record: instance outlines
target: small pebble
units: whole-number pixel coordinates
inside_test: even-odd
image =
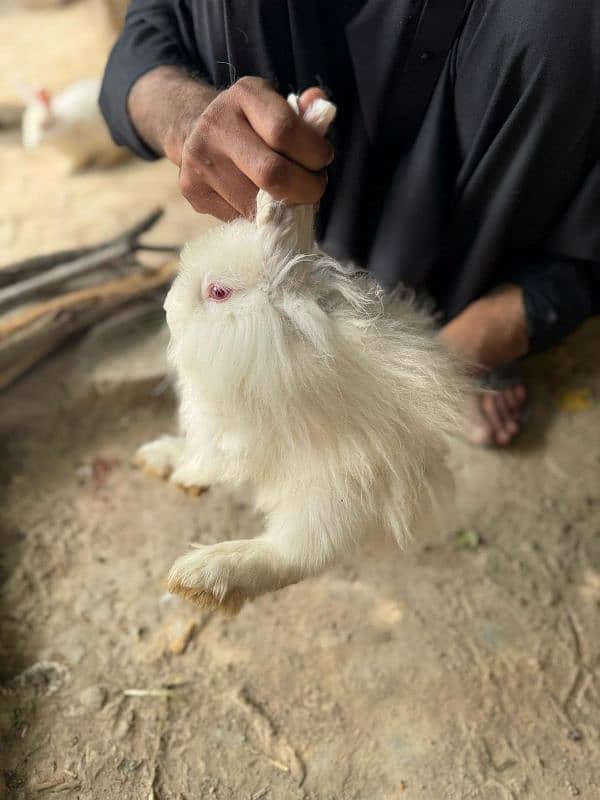
[[[81,704],[91,711],[100,711],[106,702],[107,692],[105,688],[100,686],[90,686],[82,691],[80,694],[80,700]]]
[[[75,472],[79,483],[83,484],[90,480],[92,476],[92,468],[90,464],[82,464],[76,468]]]
[[[171,626],[169,633],[168,649],[172,654],[180,655],[185,652],[190,641],[194,634],[196,626],[194,620],[177,620]]]
[[[130,733],[135,721],[135,714],[133,710],[128,709],[118,723],[115,729],[115,739],[123,739]]]
[[[581,741],[583,738],[583,734],[580,730],[576,728],[568,729],[567,736],[571,741]]]

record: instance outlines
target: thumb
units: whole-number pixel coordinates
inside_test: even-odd
[[[298,99],[298,105],[300,116],[304,116],[305,112],[313,102],[318,99],[328,99],[327,93],[319,87],[311,87],[303,92]]]

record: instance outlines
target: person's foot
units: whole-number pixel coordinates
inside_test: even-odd
[[[527,399],[527,389],[522,379],[517,376],[502,376],[500,380],[494,380],[495,371],[528,353],[529,346],[526,321],[521,288],[515,285],[507,284],[499,287],[489,294],[473,303],[443,328],[440,335],[450,350],[467,360],[482,379],[482,392],[476,394],[469,399],[468,415],[470,420],[469,440],[475,444],[486,446],[506,446],[517,436],[521,429],[523,412]],[[489,375],[489,390],[484,386]]]
[[[524,409],[527,399],[527,388],[522,380],[515,376],[514,382],[508,382],[496,388],[489,388],[485,387],[481,394],[472,396],[469,416],[471,424],[468,434],[469,441],[480,446],[507,446],[519,433],[522,426]]]

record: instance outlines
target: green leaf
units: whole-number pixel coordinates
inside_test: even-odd
[[[454,534],[455,547],[458,549],[476,549],[483,543],[480,535],[476,530],[467,528],[468,529],[461,529]]]

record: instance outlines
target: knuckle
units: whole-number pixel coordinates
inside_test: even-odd
[[[208,154],[208,149],[205,141],[203,137],[196,136],[186,143],[185,149],[182,155],[182,164],[189,168],[195,170],[205,162]]]
[[[285,114],[280,114],[273,119],[270,124],[269,129],[270,144],[277,149],[285,148],[289,143],[294,130],[296,120],[291,115]]]
[[[209,129],[206,122],[199,124],[194,133],[185,143],[182,155],[182,172],[187,174],[191,173],[201,176],[209,174],[213,167],[215,161],[218,157],[218,152],[209,134]]]
[[[184,171],[180,176],[179,183],[181,194],[196,207],[197,204],[205,201],[209,193],[209,187],[199,178],[190,171]]]
[[[179,178],[179,185],[181,193],[184,197],[189,198],[194,194],[195,184],[188,172],[182,172]]]
[[[219,126],[221,122],[223,114],[223,110],[220,103],[213,102],[202,112],[195,125],[192,137],[192,144],[195,151],[207,147],[213,133]]]
[[[208,132],[220,115],[219,104],[213,102],[205,108],[197,120],[194,129],[193,133],[195,141],[204,141]]]
[[[243,94],[241,95],[253,94],[256,90],[259,79],[251,76],[243,76],[236,81],[232,86],[230,91],[233,91],[234,94]]]
[[[264,158],[258,167],[258,184],[261,188],[268,189],[272,189],[280,187],[285,184],[288,170],[287,164],[283,158],[275,155],[269,155]]]
[[[207,194],[201,194],[196,196],[186,198],[195,211],[202,214],[213,214],[213,205],[210,201],[210,196]]]

